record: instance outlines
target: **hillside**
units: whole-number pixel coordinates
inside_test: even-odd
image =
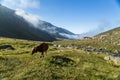
[[[94,37],[100,41],[98,42],[103,42],[105,44],[111,45],[116,47],[114,48],[119,47],[118,49],[120,52],[120,27],[113,29],[105,32],[97,35],[97,36]]]
[[[98,54],[95,52],[87,52],[83,50],[65,47],[66,46],[64,45],[69,46],[70,42],[73,44],[81,44],[81,42],[79,41],[63,41],[52,42],[52,44],[59,44],[62,42],[61,47],[49,46],[48,54],[43,58],[40,58],[40,54],[38,53],[31,55],[31,52],[33,47],[38,45],[41,42],[35,41],[31,41],[14,39],[4,38],[0,38],[0,45],[10,45],[14,47],[15,49],[16,50],[12,50],[4,49],[0,50],[0,79],[3,80],[3,79],[8,80],[49,80],[92,80],[119,80],[120,78],[120,66],[115,64],[111,61],[107,61],[103,59],[107,56],[109,55],[103,54]],[[63,44],[64,46],[63,48],[62,46]]]
[[[120,54],[120,27],[117,27],[117,28],[104,32],[99,34],[95,36],[91,39],[86,39],[88,40],[84,39],[71,41],[68,40],[63,42],[66,43],[63,45],[67,44],[65,45],[70,45],[74,44],[78,46],[79,47],[86,47],[90,46],[96,48],[98,51],[98,49],[102,49],[112,52],[119,52]],[[61,43],[62,45],[62,42]]]
[[[69,40],[57,41],[59,42],[56,41],[57,44],[61,44],[63,46],[76,46],[76,48],[85,49],[89,47],[96,49],[96,51],[99,51],[101,49],[105,51],[115,53],[119,53],[120,55],[120,37],[119,33],[120,35],[119,31],[117,32],[116,30],[115,33],[114,31],[110,37],[110,34],[108,33],[104,34],[104,32],[101,36],[101,34],[96,36],[91,39],[86,39],[76,40],[72,40],[74,41]]]
[[[105,43],[109,43],[115,45],[120,45],[120,34],[119,36],[120,32],[120,27],[113,29],[102,33],[97,35],[97,36],[94,37],[101,39],[100,40],[107,42]]]
[[[34,28],[23,19],[22,17],[15,15],[14,11],[1,5],[0,8],[0,36],[5,37],[16,38],[20,39],[35,40],[48,41],[52,41],[56,39],[50,35],[46,32],[39,30],[38,30]]]
[[[71,39],[79,39],[79,36],[67,30],[60,27],[58,27],[48,22],[44,21],[41,20],[31,15],[30,14],[23,11],[15,10],[17,11],[8,8],[4,6],[0,5],[0,36],[5,37],[13,38],[22,39],[30,40],[43,41],[54,41],[57,39],[55,38]],[[32,22],[32,18],[33,18],[37,21],[36,22],[35,24],[33,20]],[[28,20],[29,19],[31,20]]]
[[[108,34],[113,33],[111,35],[117,34],[117,31],[119,34],[120,30],[120,27],[119,27],[112,29],[108,31],[101,33],[95,36],[97,36],[104,35],[110,33]],[[115,33],[114,34],[114,32],[115,32]]]

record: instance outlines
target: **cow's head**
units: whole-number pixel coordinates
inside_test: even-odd
[[[32,55],[37,52],[37,50],[35,46],[32,51]]]

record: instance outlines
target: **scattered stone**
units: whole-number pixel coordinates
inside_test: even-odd
[[[108,56],[104,57],[104,60],[111,61],[116,65],[120,65],[120,57]]]
[[[120,57],[120,53],[116,53],[112,56],[116,57]]]
[[[65,50],[59,50],[58,52],[60,53],[64,51]]]
[[[110,56],[106,56],[105,58],[104,56],[104,60],[108,60],[106,61],[110,60]]]
[[[120,43],[116,44],[119,45],[120,45]]]
[[[89,46],[86,48],[85,47],[85,51],[92,52],[97,50],[93,47]]]
[[[72,49],[72,47],[70,46],[65,47],[68,49]]]

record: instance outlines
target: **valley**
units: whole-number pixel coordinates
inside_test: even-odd
[[[39,0],[25,0],[27,4],[24,4],[23,0],[2,0],[0,3],[0,80],[120,80],[120,32],[119,21],[118,17],[116,13],[120,11],[115,11],[115,13],[110,12],[106,10],[101,12],[104,8],[101,8],[101,4],[98,9],[95,6],[95,10],[91,8],[93,11],[87,9],[91,4],[88,7],[84,1],[85,7],[86,5],[85,12],[82,8],[79,13],[78,10],[74,8],[68,8],[69,7],[76,7],[72,5],[65,6],[65,5],[61,4],[66,7],[66,11],[62,9],[57,9],[56,14],[54,11],[55,8],[61,8],[61,5],[57,7],[47,8],[42,5],[38,7]],[[40,48],[39,45],[42,43],[46,43],[48,51],[43,57],[41,53],[45,47]],[[14,3],[13,7],[17,6],[18,9],[4,6],[5,3],[6,5],[9,1]],[[97,2],[102,4],[106,1],[97,1],[94,5],[92,4],[93,7]],[[81,2],[80,2],[75,4],[77,9]],[[40,18],[41,15],[45,15],[44,16],[45,21]],[[20,7],[15,4],[19,3],[24,6]],[[111,16],[116,15],[117,17],[115,20]],[[58,6],[56,0],[55,2],[54,6]],[[109,12],[109,13],[105,13],[107,15],[103,16],[104,12]],[[60,27],[53,25],[55,24],[60,25]],[[51,2],[47,2],[47,7]],[[112,7],[112,2],[110,2],[110,7]],[[50,14],[46,11],[50,9]],[[39,15],[38,16],[34,15],[34,12]],[[108,2],[105,4],[109,9],[113,10],[106,5]],[[37,10],[31,7],[37,7]],[[110,19],[108,18],[110,17],[111,21],[105,21]],[[72,28],[75,33],[68,30],[72,30]],[[106,20],[98,20],[102,18]],[[32,13],[29,13],[29,10],[31,10]],[[63,15],[64,12],[68,12],[67,13]],[[69,9],[72,9],[69,13]],[[53,22],[53,24],[47,21]],[[81,34],[77,34],[76,31]],[[46,0],[44,4],[46,5]],[[63,0],[58,0],[59,2]],[[100,7],[100,12],[98,11]],[[35,52],[35,54],[31,54]],[[77,2],[82,1],[80,0]],[[108,14],[111,13],[112,15]],[[116,9],[114,10],[118,10],[114,7]],[[87,2],[88,3],[92,2]],[[22,7],[27,7],[25,8]]]
[[[95,51],[90,51],[84,50],[88,48],[87,47],[91,46],[97,49],[104,48],[106,47],[106,50],[111,50],[112,53],[113,51],[117,49],[119,53],[119,49],[115,48],[112,49],[110,48],[106,45],[101,45],[102,43],[97,42],[97,40],[96,39],[88,40],[66,40],[50,42],[47,42],[51,44],[50,46],[49,44],[49,49],[47,54],[44,58],[40,58],[41,54],[39,52],[33,55],[31,55],[32,48],[38,45],[43,42],[37,41],[32,41],[16,39],[6,38],[2,38],[1,36],[0,41],[0,45],[11,45],[16,50],[2,49],[0,51],[0,79],[11,80],[34,80],[39,79],[43,80],[47,79],[52,80],[62,80],[60,79],[69,80],[80,80],[78,79],[84,80],[88,80],[86,79],[93,80],[99,79],[102,80],[106,80],[110,79],[111,80],[115,80],[120,79],[120,57],[117,57],[117,58],[108,54],[100,53],[99,53]],[[110,60],[110,59],[114,59],[115,60]],[[116,62],[113,61],[116,60]]]

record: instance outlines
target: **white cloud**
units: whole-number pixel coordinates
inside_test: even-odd
[[[39,21],[40,17],[35,15],[30,14],[26,14],[25,11],[19,9],[17,10],[16,10],[15,14],[20,16],[24,18],[27,22],[31,23],[35,26],[33,27],[37,27],[39,23],[40,19]]]
[[[70,39],[81,39],[82,37],[82,35],[78,34],[72,35],[64,33],[58,33],[61,35]]]
[[[25,8],[38,8],[39,6],[39,1],[37,0],[20,0],[20,3],[19,7],[24,9]]]
[[[29,10],[32,10],[34,13],[35,9],[39,9],[40,5],[40,0],[1,0],[0,3],[3,5],[15,10],[15,14],[20,16],[24,18],[25,20],[33,25],[35,26],[33,27],[37,27],[40,21],[40,17],[33,14],[27,13],[29,14],[25,13]]]
[[[4,5],[8,7],[16,10],[17,9],[24,9],[22,10],[29,9],[36,9],[40,7],[40,1],[38,0],[1,0],[0,2]]]

